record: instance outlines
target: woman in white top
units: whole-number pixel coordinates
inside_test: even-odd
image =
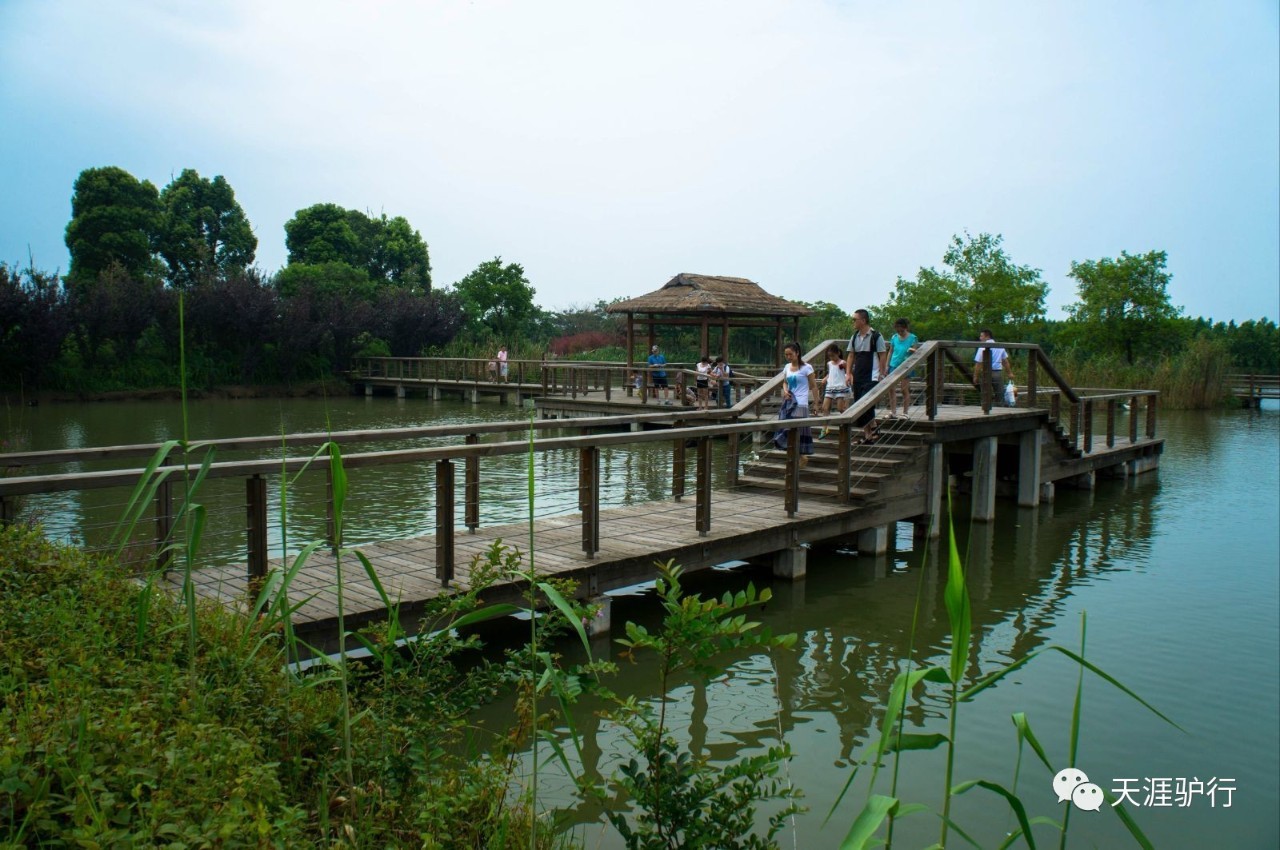
[[[709,356],[704,354],[696,365],[697,409],[709,409],[710,391],[710,374],[712,370],[712,362]]]
[[[813,366],[803,362],[798,343],[792,342],[786,345],[784,352],[787,362],[782,371],[784,405],[780,415],[780,419],[805,418],[809,416],[810,400],[818,398]],[[812,433],[808,427],[804,427],[799,430],[799,451],[802,456],[802,464],[807,462],[807,456],[813,454]]]

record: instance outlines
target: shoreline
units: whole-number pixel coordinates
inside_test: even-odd
[[[6,406],[39,406],[45,404],[150,401],[177,401],[181,399],[181,389],[176,387],[116,390],[97,392],[83,392],[51,390],[30,394],[10,390],[0,394],[0,401]],[[333,381],[315,381],[292,384],[248,385],[229,385],[187,390],[188,400],[216,399],[221,400],[275,398],[308,398],[350,394],[350,386],[340,379]],[[341,387],[342,393],[333,392]]]

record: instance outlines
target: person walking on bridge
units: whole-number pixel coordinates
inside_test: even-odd
[[[1007,406],[1005,395],[1005,382],[1014,380],[1007,351],[1002,347],[992,345],[990,349],[991,355],[991,372],[985,378],[990,385],[993,406]],[[983,379],[984,359],[984,348],[977,348],[974,360],[974,386],[981,388]],[[995,343],[992,332],[984,327],[979,334],[979,342]]]
[[[875,387],[875,374],[878,368],[879,375],[888,375],[887,346],[882,336],[869,325],[869,311],[859,308],[853,314],[854,335],[850,338],[847,350],[853,361],[852,372],[854,405]],[[854,424],[864,428],[860,443],[875,443],[875,410],[873,405],[856,420]]]
[[[650,384],[653,389],[653,397],[656,399],[660,397],[667,398],[670,392],[665,368],[653,368],[665,366],[666,362],[665,357],[661,354],[659,345],[654,344],[648,357],[647,362],[650,368],[649,374]]]

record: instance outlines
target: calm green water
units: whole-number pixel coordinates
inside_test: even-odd
[[[1003,503],[992,526],[958,529],[968,560],[974,624],[980,643],[975,674],[1049,644],[1079,648],[1081,612],[1088,612],[1087,656],[1180,723],[1185,733],[1168,726],[1096,678],[1086,679],[1079,766],[1097,783],[1112,791],[1121,780],[1218,781],[1235,789],[1226,808],[1224,791],[1158,806],[1124,804],[1158,847],[1278,847],[1277,799],[1280,788],[1280,411],[1161,414],[1161,434],[1168,440],[1160,471],[1131,482],[1102,482],[1095,493],[1060,491],[1057,502],[1031,511]],[[786,847],[836,847],[865,793],[865,768],[827,828],[820,824],[871,735],[896,664],[906,653],[914,599],[922,581],[926,606],[917,644],[939,659],[945,654],[947,626],[932,548],[915,548],[904,529],[892,556],[875,560],[835,552],[811,554],[807,580],[793,586],[742,570],[695,577],[694,588],[721,592],[748,579],[772,586],[776,599],[761,616],[773,629],[801,636],[795,652],[739,658],[708,687],[685,681],[668,690],[668,715],[715,759],[755,751],[784,737],[797,753],[789,772],[811,809],[783,839]],[[1051,759],[1064,765],[1077,669],[1063,658],[1045,656],[961,709],[957,780],[980,777],[1011,784],[1017,750],[1011,713],[1025,711]],[[191,406],[192,435],[202,437],[306,430],[366,427],[524,416],[497,404],[345,399],[203,402]],[[5,439],[31,449],[161,440],[181,432],[174,404],[48,406],[9,413]],[[433,474],[426,467],[355,473],[356,509],[347,529],[353,540],[422,532],[433,522]],[[26,509],[42,516],[53,534],[94,541],[126,495],[105,491],[32,500]],[[665,452],[613,452],[602,464],[608,501],[661,497],[668,487]],[[984,846],[994,846],[1013,822],[1003,801],[975,790],[954,803],[953,816]],[[524,460],[485,465],[487,522],[521,516]],[[576,468],[571,457],[538,459],[539,513],[575,511]],[[209,543],[213,558],[239,560],[240,482],[207,494],[213,516],[222,518]],[[905,754],[900,797],[937,805],[945,766],[941,752]],[[620,846],[593,810],[575,805],[567,782],[552,771],[539,778],[543,799],[567,807],[588,846]],[[1115,814],[1074,811],[1071,847],[1132,847]],[[615,729],[583,711],[589,768],[608,775],[625,750]],[[1061,817],[1046,771],[1027,754],[1018,788],[1033,814]],[[320,486],[304,477],[298,488],[295,537],[321,529]],[[900,824],[897,847],[921,847],[937,840],[936,818],[918,814]],[[652,596],[639,592],[615,599],[614,622],[655,620]],[[616,689],[657,700],[651,666],[624,666]],[[945,731],[941,700],[927,693],[908,720],[926,731]],[[1049,831],[1039,832],[1045,847],[1058,844]]]

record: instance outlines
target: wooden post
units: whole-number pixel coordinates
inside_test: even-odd
[[[926,409],[927,417],[931,422],[937,419],[939,396],[943,381],[944,357],[940,347],[931,353],[928,360],[926,370]]]
[[[1093,429],[1093,401],[1087,398],[1083,400],[1083,435],[1084,445],[1083,450],[1086,454],[1092,451]]]
[[[1084,405],[1082,401],[1070,404],[1070,412],[1069,435],[1073,447],[1079,447],[1080,428]]]
[[[740,435],[737,431],[728,435],[727,443],[726,462],[727,467],[726,480],[727,486],[734,487],[738,486],[740,443]]]
[[[783,337],[782,318],[778,316],[776,330],[775,368],[780,368],[783,361]]]
[[[1115,398],[1107,398],[1106,417],[1106,446],[1113,449],[1115,442],[1116,420],[1116,414],[1118,403]]]
[[[579,504],[581,515],[581,527],[582,549],[588,558],[594,558],[599,549],[599,447],[584,447],[580,449],[579,468]]]
[[[685,440],[682,436],[674,440],[673,457],[673,468],[672,493],[674,501],[681,501],[685,488],[686,466],[686,453]],[[678,434],[683,425],[682,421],[677,421],[672,425]]]
[[[710,437],[700,437],[697,441],[696,470],[696,486],[695,524],[699,537],[709,534],[711,523],[712,473],[711,461],[712,457]]]
[[[166,477],[157,487],[155,499],[155,532],[157,567],[166,573],[172,566],[174,558],[172,551],[166,551],[166,547],[170,544],[174,518],[172,497],[173,487],[172,482]]]
[[[709,325],[708,318],[704,315],[702,318],[700,329],[700,356],[708,354],[709,350]]]
[[[1158,396],[1154,394],[1147,396],[1146,425],[1145,431],[1148,438],[1154,438],[1156,433],[1157,405]]]
[[[989,414],[993,403],[992,392],[992,350],[989,346],[982,349],[982,361],[983,367],[979,382],[979,389],[982,409],[985,414]]]
[[[1037,366],[1040,355],[1040,349],[1032,349],[1029,354],[1027,366],[1027,407],[1034,408],[1038,406],[1038,371]]]
[[[475,533],[479,523],[480,481],[478,456],[470,455],[465,458],[464,475],[464,522],[470,532]],[[476,445],[479,441],[478,434],[467,434],[465,440],[467,445]]]
[[[795,427],[787,428],[788,440],[784,489],[784,506],[788,517],[794,517],[798,509],[799,493],[799,429]]]
[[[973,445],[972,495],[972,520],[980,522],[989,522],[994,520],[997,482],[998,439],[993,436],[975,438]]]
[[[851,426],[842,422],[837,431],[838,438],[837,493],[839,500],[846,503],[850,501],[850,489],[852,468],[851,457],[851,448],[852,430]]]
[[[256,596],[267,576],[267,503],[265,478],[259,474],[246,478],[248,580],[248,593],[250,597]]]
[[[1138,432],[1138,413],[1140,405],[1140,396],[1135,395],[1130,399],[1128,420],[1129,428],[1129,440],[1131,445],[1137,442]]]
[[[1050,400],[1050,421],[1056,424],[1060,421],[1061,413],[1061,391],[1052,393]]]
[[[606,368],[604,375],[604,395],[606,401],[611,401],[611,397],[612,383],[611,378],[612,370]]]
[[[338,536],[338,531],[334,508],[334,495],[332,467],[330,463],[326,468],[326,539],[331,549],[336,550],[341,545]]]
[[[635,337],[634,328],[634,313],[628,311],[627,316],[627,330],[626,341],[627,349],[626,366],[628,375],[632,374],[634,361],[634,341]],[[632,395],[633,389],[628,384],[627,395]],[[652,342],[651,340],[650,347],[646,353],[646,358],[652,349]],[[652,337],[652,323],[650,326],[650,337]]]
[[[436,561],[435,570],[436,576],[443,586],[448,586],[454,575],[454,496],[455,492],[454,465],[449,459],[437,461],[436,468]]]

